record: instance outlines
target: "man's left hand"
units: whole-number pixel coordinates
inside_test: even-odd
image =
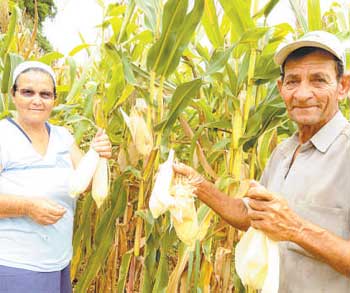
[[[292,241],[295,235],[301,231],[302,227],[302,222],[300,217],[290,209],[286,200],[276,196],[270,192],[262,185],[255,181],[251,181],[249,190],[246,195],[249,199],[249,204],[250,208],[248,212],[248,216],[251,222],[250,223],[252,227],[265,233],[270,238],[276,241]]]

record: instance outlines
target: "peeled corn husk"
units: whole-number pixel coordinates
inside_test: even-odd
[[[278,243],[270,239],[262,232],[251,227],[243,236],[237,245],[235,251],[235,260],[236,270],[244,285],[247,285],[254,289],[262,289],[261,293],[277,293],[279,286],[279,254]]]
[[[168,158],[164,163],[160,165],[158,171],[153,189],[151,195],[149,203],[149,207],[153,217],[157,218],[168,210],[170,206],[174,205],[174,198],[170,194],[170,190],[171,184],[173,177],[173,171],[172,166],[174,159],[174,151],[170,150]]]
[[[71,197],[76,197],[85,191],[89,185],[97,167],[99,159],[99,155],[95,150],[91,148],[81,159],[71,178],[70,183],[69,193]]]
[[[162,214],[169,210],[171,215],[171,219],[177,235],[181,241],[192,248],[193,248],[199,234],[199,228],[196,207],[195,209],[193,187],[186,181],[187,179],[181,177],[173,178],[174,176],[172,166],[174,159],[174,151],[170,150],[168,159],[164,163],[160,165],[154,186],[151,195],[149,205],[152,214],[154,218],[158,218]]]
[[[96,170],[93,176],[92,185],[92,196],[95,201],[98,208],[100,207],[105,199],[108,195],[109,182],[108,171],[108,162],[106,158],[100,158],[98,162]]]
[[[141,112],[134,107],[131,111],[129,117],[121,108],[120,110],[125,121],[130,131],[132,138],[137,150],[141,155],[146,156],[152,151],[154,144],[153,140],[153,136],[145,121],[145,120]]]
[[[198,219],[193,196],[192,190],[193,189],[179,183],[171,188],[171,192],[174,196],[175,200],[175,205],[170,207],[171,218],[175,229],[176,233],[180,240],[190,247],[194,248],[195,242],[196,242],[199,230]]]

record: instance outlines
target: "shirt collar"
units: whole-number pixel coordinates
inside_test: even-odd
[[[326,152],[335,140],[340,134],[348,123],[346,119],[339,110],[335,116],[316,133],[310,140],[315,147],[322,153]]]

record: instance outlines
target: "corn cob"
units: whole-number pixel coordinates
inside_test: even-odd
[[[170,207],[171,218],[175,229],[176,233],[180,240],[193,249],[198,236],[199,228],[196,208],[195,207],[193,193],[193,189],[190,185],[183,182],[183,179],[179,179],[181,180],[171,187],[171,193],[175,199],[175,204]]]
[[[95,201],[98,208],[101,206],[105,198],[107,197],[108,193],[109,182],[108,169],[108,162],[106,158],[100,158],[98,162],[96,170],[93,176],[92,185],[92,196]]]
[[[121,108],[120,110],[125,121],[130,131],[132,138],[137,150],[141,155],[146,156],[150,153],[153,148],[154,143],[152,134],[147,125],[145,121],[141,112],[134,107],[131,111],[129,117]]]
[[[70,186],[69,191],[71,197],[76,197],[85,191],[89,185],[97,167],[99,159],[99,155],[95,150],[91,148],[81,159],[78,166],[74,172],[70,182]]]
[[[195,209],[193,187],[188,183],[188,179],[183,177],[174,178],[172,166],[174,159],[174,151],[171,150],[167,161],[160,165],[152,193],[150,198],[149,207],[154,218],[155,218],[169,210],[171,215],[171,220],[179,239],[192,248],[194,248],[194,245],[199,236],[199,228],[196,207]]]
[[[174,205],[174,198],[170,194],[170,189],[173,176],[173,171],[172,166],[174,159],[174,151],[170,150],[168,158],[164,163],[159,166],[158,172],[154,186],[150,197],[149,206],[153,217],[157,218],[168,210],[170,206]]]

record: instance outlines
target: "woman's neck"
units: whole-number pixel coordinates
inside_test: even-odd
[[[44,133],[47,134],[47,129],[45,123],[30,123],[18,117],[17,116],[14,120],[29,136],[34,135],[39,135]]]

